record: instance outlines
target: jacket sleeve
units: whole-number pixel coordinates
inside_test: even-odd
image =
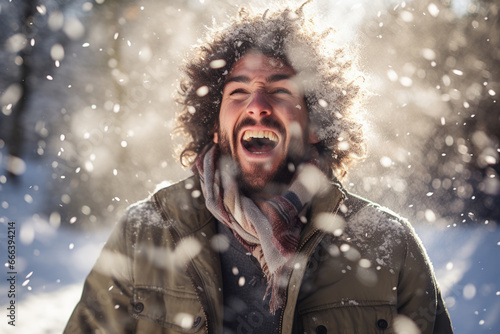
[[[70,334],[87,333],[130,333],[135,331],[135,319],[129,315],[129,311],[133,306],[131,305],[132,283],[131,256],[129,252],[128,229],[127,219],[123,219],[115,227],[92,270],[86,279],[81,298],[67,324],[64,333]]]
[[[398,314],[403,315],[399,320],[410,318],[418,327],[422,334],[444,334],[453,333],[450,317],[446,308],[436,281],[431,263],[420,241],[413,228],[408,222],[402,221],[406,231],[406,251],[400,274],[398,288]],[[400,326],[404,326],[404,320],[399,323]]]

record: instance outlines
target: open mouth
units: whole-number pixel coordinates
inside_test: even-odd
[[[259,154],[267,153],[273,150],[278,144],[279,138],[274,132],[270,131],[253,131],[249,130],[244,133],[241,141],[244,148],[248,151],[252,153]]]

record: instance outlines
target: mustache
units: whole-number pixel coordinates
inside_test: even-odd
[[[285,137],[286,131],[285,133],[285,128],[283,124],[277,120],[273,118],[265,117],[260,122],[260,125],[270,128],[274,130],[282,135],[282,137]],[[236,143],[237,138],[237,134],[239,134],[241,129],[244,127],[249,126],[254,126],[259,124],[255,119],[249,117],[245,117],[239,124],[237,124],[234,131],[235,141]]]

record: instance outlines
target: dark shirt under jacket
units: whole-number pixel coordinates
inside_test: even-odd
[[[232,230],[220,222],[217,222],[217,232],[225,236],[224,242],[229,242],[221,245],[228,250],[220,252],[223,283],[224,311],[224,334],[277,333],[279,324],[281,310],[277,310],[274,316],[269,311],[269,298],[263,299],[266,289],[266,278],[257,259],[248,252],[240,243],[233,234]]]

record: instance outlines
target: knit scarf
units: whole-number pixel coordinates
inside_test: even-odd
[[[285,265],[293,256],[297,250],[303,223],[300,218],[300,213],[317,193],[325,189],[329,183],[325,174],[317,166],[316,160],[300,165],[287,191],[282,195],[266,200],[250,199],[241,193],[236,176],[235,162],[230,157],[221,157],[218,146],[213,145],[198,156],[192,171],[199,176],[202,190],[207,208],[220,222],[231,228],[236,238],[259,262],[267,280],[267,288],[264,299],[270,295],[270,312],[274,313],[283,306],[285,299],[286,280],[292,268]]]

